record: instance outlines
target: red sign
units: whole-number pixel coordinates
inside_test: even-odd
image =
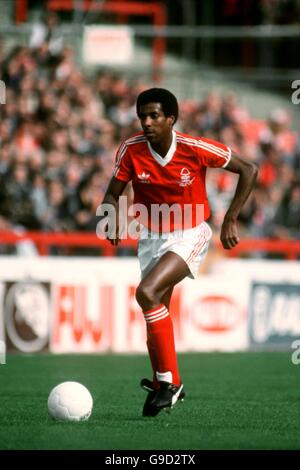
[[[106,342],[111,340],[111,326],[113,295],[113,286],[101,286],[98,298],[93,298],[93,311],[89,310],[88,297],[88,287],[83,285],[60,285],[55,287],[54,300],[54,315],[52,333],[52,345],[54,349],[74,349],[76,352],[76,345],[80,346],[84,342],[88,349],[100,345],[104,335]]]
[[[192,316],[193,321],[199,329],[201,329],[207,332],[218,333],[229,331],[235,329],[243,317],[243,313],[238,305],[229,297],[214,295],[201,297],[193,307]]]

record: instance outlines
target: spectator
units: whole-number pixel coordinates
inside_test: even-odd
[[[138,93],[149,85],[136,81],[131,83],[124,78],[108,71],[100,71],[95,79],[86,77],[76,65],[72,48],[52,48],[52,38],[60,35],[56,19],[51,17],[48,26],[42,26],[43,34],[32,33],[30,47],[17,47],[5,56],[2,47],[0,77],[7,85],[7,104],[0,107],[0,215],[4,221],[2,227],[13,227],[17,224],[29,229],[94,231],[97,223],[96,208],[102,194],[106,189],[113,166],[117,143],[140,129],[132,106]],[[233,91],[223,97],[213,91],[202,101],[181,102],[181,116],[176,128],[185,133],[206,136],[219,140],[260,165],[259,185],[240,218],[245,232],[251,236],[287,236],[294,239],[297,229],[293,221],[297,221],[297,191],[295,184],[300,175],[300,136],[291,130],[289,113],[281,109],[272,111],[267,122],[256,123],[240,105]],[[218,228],[234,183],[234,175],[225,175],[218,171],[208,175],[207,188],[211,202],[213,227]],[[249,128],[252,133],[249,139]]]
[[[282,200],[279,206],[273,222],[274,227],[273,230],[273,235],[277,238],[282,238],[298,240],[300,237],[300,182],[296,182],[290,189],[286,195]]]
[[[63,39],[58,26],[58,15],[54,12],[47,12],[43,18],[42,22],[34,24],[33,28],[32,33],[29,40],[29,47],[36,49],[40,48],[42,45],[47,44],[50,52],[52,56],[57,56],[61,53],[63,45]]]

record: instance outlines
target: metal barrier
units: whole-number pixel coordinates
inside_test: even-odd
[[[128,18],[147,17],[149,24],[134,24],[130,20],[130,27],[138,39],[149,40],[148,47],[152,49],[152,79],[159,82],[166,73],[164,66],[167,51],[175,54],[175,59],[186,60],[202,66],[196,73],[200,72],[203,81],[202,71],[207,67],[212,67],[232,79],[267,87],[267,90],[278,87],[289,92],[290,82],[299,78],[297,63],[299,28],[298,24],[232,25],[228,26],[197,24],[195,5],[196,0],[190,5],[187,0],[183,3],[183,20],[186,24],[168,24],[168,8],[164,1],[156,0],[146,1],[137,0],[43,0],[45,11],[69,12],[85,14],[97,12],[102,15],[113,15],[113,22],[117,24],[128,24]],[[18,36],[28,20],[30,5],[29,0],[15,0],[15,22]],[[61,31],[73,32],[76,38],[80,38],[86,19],[83,14],[80,21],[74,21],[60,26]],[[285,41],[282,45],[283,51],[283,58],[292,55],[289,63],[284,66],[276,59],[281,55],[275,48],[281,41]],[[221,59],[216,59],[216,52],[214,48],[217,44],[227,48],[219,52]],[[4,23],[0,27],[4,35],[7,30],[12,28]],[[197,2],[203,4],[203,8],[209,7],[213,2]],[[190,71],[184,69],[185,75],[193,75]],[[139,66],[135,63],[129,65],[135,69]],[[239,48],[235,53],[233,48],[239,44]],[[172,73],[168,64],[169,73]]]
[[[146,16],[150,18],[154,28],[163,28],[167,21],[167,10],[165,5],[157,0],[150,3],[141,3],[138,1],[103,1],[99,2],[91,0],[78,1],[68,0],[47,0],[45,5],[46,9],[54,11],[72,11],[76,9],[88,12],[96,12],[107,13],[119,16],[119,19],[125,18],[125,23],[128,16]],[[161,70],[166,50],[166,40],[164,36],[157,33],[152,34],[153,74],[153,80],[155,81],[160,79]],[[28,4],[27,0],[16,0],[16,24],[27,21],[28,8]]]
[[[107,240],[99,239],[95,233],[84,233],[80,232],[64,233],[25,232],[21,233],[2,231],[0,234],[0,245],[14,245],[25,240],[29,240],[33,242],[41,256],[48,255],[50,247],[67,247],[65,248],[79,247],[90,248],[88,247],[99,248],[100,256],[116,256],[118,248],[129,248],[136,249],[137,245],[137,241],[132,239],[124,239],[118,247],[112,246]],[[300,257],[300,241],[288,240],[252,239],[242,239],[238,245],[232,250],[224,250],[224,256],[237,257],[246,255],[264,252],[270,254],[279,254],[288,260],[294,260]],[[221,248],[221,241],[215,241],[215,248]]]

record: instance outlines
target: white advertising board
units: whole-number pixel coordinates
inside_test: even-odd
[[[1,257],[0,277],[3,287],[3,301],[0,310],[5,318],[7,332],[13,345],[22,351],[33,352],[46,347],[47,339],[50,350],[56,353],[71,352],[146,352],[146,330],[143,315],[135,299],[135,290],[139,280],[139,268],[137,259],[96,258],[35,258],[29,259]],[[249,283],[239,279],[237,284],[221,276],[204,276],[199,280],[186,280],[176,287],[173,294],[170,310],[173,320],[178,351],[242,350],[247,348],[247,320],[246,315]],[[45,324],[48,324],[49,338],[45,337]],[[30,342],[26,336],[30,328]]]
[[[86,26],[84,30],[83,41],[83,59],[86,64],[95,65],[127,65],[133,60],[134,38],[133,30],[129,27],[125,26]]]
[[[241,277],[235,280],[216,275],[206,275],[198,280],[184,282],[182,292],[181,320],[182,338],[181,346],[182,350],[209,351],[213,350],[228,351],[244,350],[248,348],[247,329],[247,305],[249,293],[249,282]]]
[[[0,365],[5,364],[6,360],[6,344],[5,340],[4,323],[4,317],[1,313],[1,306],[3,303],[3,296],[4,286],[0,281]]]
[[[300,261],[254,260],[227,260],[217,264],[214,269],[224,277],[238,277],[249,280],[250,286],[248,305],[248,327],[249,345],[252,350],[290,350],[293,341],[300,338]]]

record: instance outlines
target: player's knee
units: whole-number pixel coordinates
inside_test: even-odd
[[[152,308],[152,305],[156,303],[157,301],[155,293],[153,287],[148,284],[141,282],[136,291],[136,300],[143,310],[144,309]]]

